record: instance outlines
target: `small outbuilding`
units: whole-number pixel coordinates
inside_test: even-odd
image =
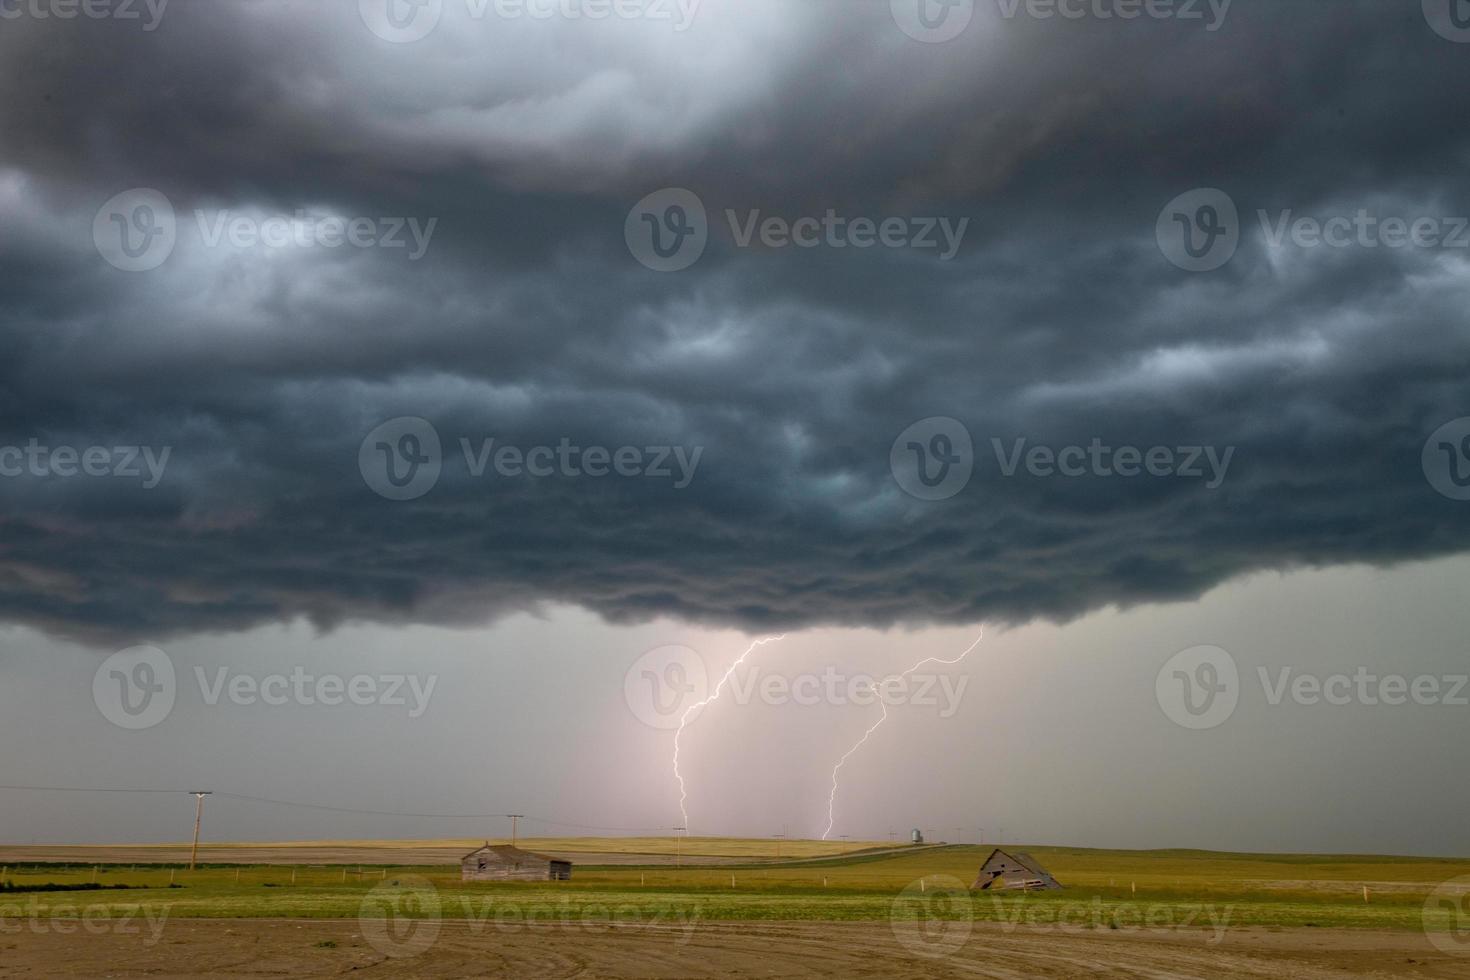
[[[1025,852],[995,849],[983,864],[976,880],[971,887],[976,890],[987,890],[997,887],[1007,890],[1059,890],[1063,887],[1035,858]]]
[[[510,845],[493,845],[487,842],[483,846],[462,857],[462,881],[521,880],[532,881],[567,880],[571,878],[572,862],[526,851]]]

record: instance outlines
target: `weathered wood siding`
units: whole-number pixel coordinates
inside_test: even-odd
[[[1029,854],[1021,853],[1013,855],[997,849],[985,861],[972,888],[979,889],[990,889],[998,884],[1005,889],[1033,889],[1058,890],[1063,887]]]
[[[529,881],[570,880],[572,868],[571,862],[497,845],[476,850],[462,858],[462,881],[497,881],[518,880]]]

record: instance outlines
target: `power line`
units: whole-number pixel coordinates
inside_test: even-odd
[[[393,811],[346,807],[285,800],[242,794],[219,792],[218,796],[244,801],[333,812],[379,816],[442,819],[480,820],[507,816],[499,812],[469,813],[435,813],[404,811]],[[546,826],[574,829],[619,831],[632,833],[662,831],[662,827],[619,827],[568,823],[531,815],[517,815],[521,819]]]
[[[502,817],[504,813],[437,813],[381,810],[330,805],[219,791],[212,794],[226,799],[329,812],[375,816],[457,820],[474,820]],[[18,790],[23,791],[140,794],[189,794],[195,791],[153,788],[76,787],[0,784],[0,790]],[[659,827],[624,827],[570,823],[534,816],[523,815],[519,817],[544,826],[569,829],[611,831],[627,833],[657,833],[667,829]]]
[[[219,792],[218,796],[237,800],[283,806],[324,811],[367,815],[443,819],[484,819],[503,815],[498,813],[461,813],[453,814],[401,811],[391,811],[346,807],[286,800],[242,794]]]
[[[440,813],[376,809],[342,806],[284,799],[216,790],[211,794],[223,799],[327,812],[372,816],[454,820],[479,820],[503,818],[508,814],[498,811],[490,812]],[[79,793],[190,795],[199,791],[190,789],[54,786],[0,784],[0,790]],[[530,815],[516,815],[520,818],[547,827],[564,829],[659,835],[666,833],[669,828],[660,826],[633,827],[583,824]],[[890,840],[895,832],[889,830]]]
[[[76,787],[35,786],[0,784],[0,790],[17,790],[59,792],[133,793],[147,793],[170,794],[188,793],[188,790],[106,788]]]

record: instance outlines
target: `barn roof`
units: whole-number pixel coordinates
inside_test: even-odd
[[[461,857],[463,861],[487,851],[492,853],[500,860],[511,863],[537,861],[570,863],[569,861],[534,852],[530,852],[510,845],[494,844],[487,842],[482,846]]]
[[[993,850],[982,864],[982,868],[998,856],[1002,856],[1020,865],[1024,868],[1040,876],[1050,877],[1050,873],[1033,857],[1029,853],[1022,851],[1008,851],[997,848]]]

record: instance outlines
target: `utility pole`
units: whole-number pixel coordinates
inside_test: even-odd
[[[685,826],[679,826],[673,828],[676,844],[676,867],[681,866],[681,840],[678,834],[687,830]]]
[[[524,815],[516,814],[507,814],[506,816],[512,820],[512,846],[515,846],[517,841],[517,820],[524,817]]]
[[[202,809],[205,796],[212,795],[212,791],[188,791],[196,797],[196,818],[194,826],[193,841],[191,850],[190,867],[191,871],[195,870],[202,817]]]

